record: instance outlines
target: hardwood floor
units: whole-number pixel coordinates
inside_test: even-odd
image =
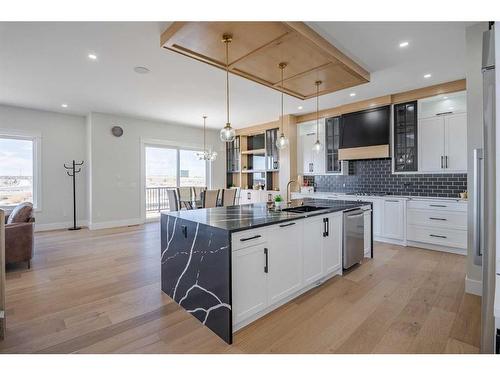
[[[336,277],[238,332],[233,345],[229,346],[160,291],[159,242],[159,225],[154,223],[139,227],[94,231],[83,230],[78,232],[59,231],[36,234],[36,248],[31,270],[19,266],[7,272],[7,325],[6,340],[0,343],[0,352],[5,353],[478,353],[480,334],[480,298],[464,293],[465,257],[457,255],[377,243],[375,247],[375,258],[367,261],[341,277]]]

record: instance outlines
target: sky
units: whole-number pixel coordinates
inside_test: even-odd
[[[0,138],[0,176],[32,176],[33,172],[32,151],[32,141],[14,139]]]
[[[146,176],[163,176],[176,177],[176,164],[177,150],[173,149],[152,147],[146,147]],[[189,177],[205,177],[205,162],[197,159],[196,155],[196,151],[184,150],[180,150],[180,170],[189,170]]]

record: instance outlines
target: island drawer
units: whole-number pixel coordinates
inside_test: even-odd
[[[237,250],[249,247],[258,244],[263,243],[267,241],[267,232],[266,228],[260,228],[256,229],[247,230],[235,233],[232,236],[232,251]]]

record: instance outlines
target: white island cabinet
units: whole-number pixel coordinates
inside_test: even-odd
[[[233,331],[237,330],[319,284],[329,278],[342,273],[342,228],[343,212],[337,212],[304,218],[240,232],[232,233],[232,291]]]

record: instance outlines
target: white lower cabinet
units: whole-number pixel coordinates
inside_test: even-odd
[[[303,277],[304,283],[311,283],[316,281],[323,276],[324,254],[323,256],[325,225],[325,217],[312,217],[314,218],[304,219],[302,242],[303,272]]]
[[[263,309],[267,306],[267,295],[266,291],[267,285],[267,274],[265,269],[266,261],[266,243],[245,248],[237,251],[233,251],[232,258],[233,291],[237,291],[237,293],[233,293],[232,307],[233,311],[233,317],[235,321],[241,321],[255,314]]]
[[[383,200],[382,227],[382,232],[381,236],[387,238],[397,240],[404,241],[405,237],[405,199],[387,198]]]
[[[342,272],[342,260],[343,228],[343,216],[341,212],[340,213],[327,215],[327,235],[324,240],[323,244],[324,246],[323,250],[324,258],[324,274],[329,274],[335,271]]]
[[[331,214],[301,219],[261,228],[236,233],[232,235],[232,295],[233,329],[237,330],[242,327],[314,286],[317,281],[342,272],[342,213]]]
[[[302,246],[300,246],[302,239],[302,220],[289,222],[269,227],[271,232],[268,237],[269,241],[268,276],[268,296],[269,304],[273,304],[290,294],[301,288],[302,274]]]
[[[328,274],[341,270],[342,262],[342,214],[331,214],[323,216],[304,219],[302,251],[303,257],[303,283],[307,285],[313,283]]]

